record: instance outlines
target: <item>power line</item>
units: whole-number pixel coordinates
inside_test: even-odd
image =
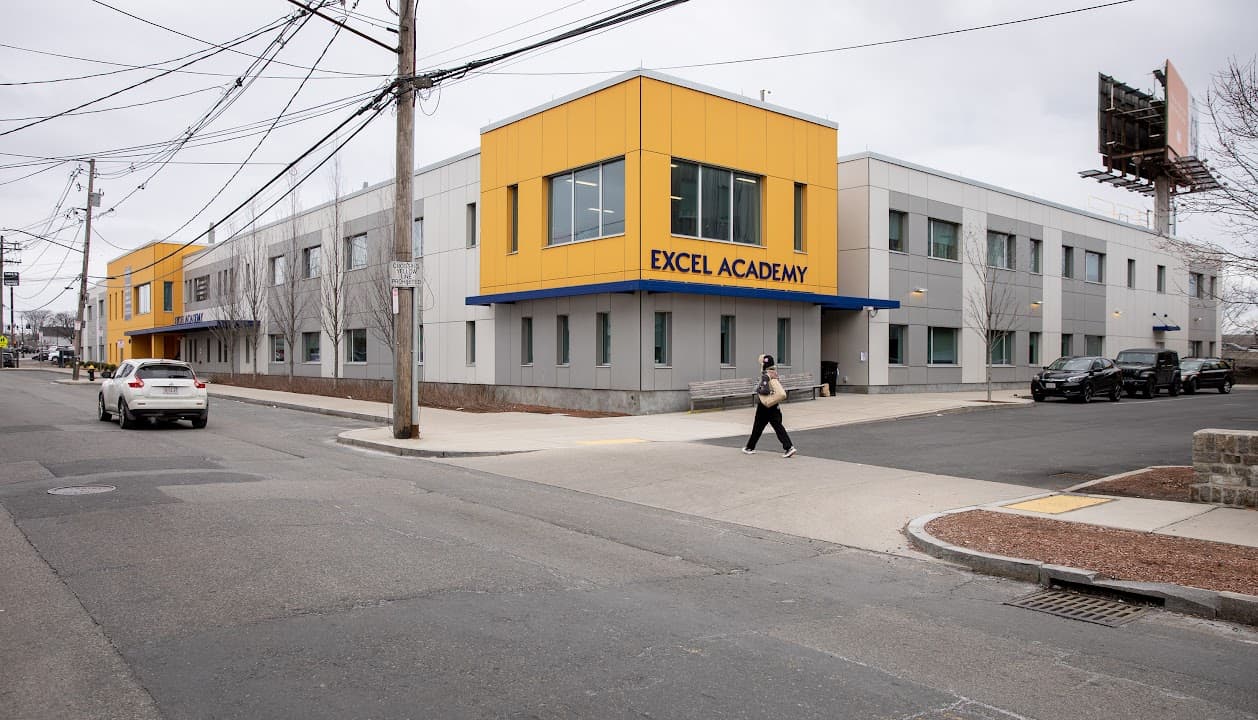
[[[218,84],[174,95],[135,103],[91,110],[85,110],[80,112],[68,113],[62,116],[73,116],[102,113],[151,105],[178,99],[217,89],[222,89],[222,85]],[[0,118],[0,122],[16,122],[43,119],[48,116],[27,116],[29,117]]]
[[[973,32],[1038,21],[1102,9],[1134,2],[1136,0],[1117,0],[1113,2],[1031,17],[889,40],[877,41],[826,49],[698,63],[659,66],[649,69],[660,70],[671,70],[688,69],[765,61],[834,53],[917,41]],[[486,71],[477,74],[492,75],[535,76],[583,75],[596,75],[617,74],[630,71],[626,69],[612,69],[610,70],[579,71],[529,72],[506,72]]]

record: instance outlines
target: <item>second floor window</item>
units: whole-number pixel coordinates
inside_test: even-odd
[[[277,256],[270,259],[271,277],[271,285],[282,285],[286,280],[286,256]],[[207,279],[207,287],[208,285],[208,277]]]
[[[1103,283],[1105,280],[1104,265],[1105,267],[1105,255],[1100,253],[1085,251],[1085,282]]]
[[[929,257],[958,261],[958,224],[934,219],[930,219],[928,224],[929,232]]]
[[[671,234],[752,245],[760,245],[761,207],[760,178],[752,175],[674,159],[671,164]]]
[[[367,266],[367,235],[363,233],[345,239],[346,267],[347,270],[356,270]]]
[[[1042,240],[1032,239],[1030,242],[1030,272],[1038,274],[1042,272]]]
[[[987,265],[994,267],[1008,269],[1013,269],[1015,265],[1015,236],[1009,234],[989,231],[987,237]]]
[[[163,284],[163,312],[172,312],[174,304],[173,297],[173,281],[165,281]]]
[[[192,281],[192,293],[194,301],[204,301],[208,299],[209,291],[209,275],[194,278]]]
[[[1072,278],[1075,276],[1074,269],[1074,248],[1070,246],[1062,246],[1062,267],[1061,276],[1064,278]]]
[[[135,287],[135,296],[136,314],[147,314],[151,312],[151,284],[146,283]]]
[[[905,252],[904,234],[906,223],[906,214],[900,211],[892,210],[889,211],[888,244],[888,250],[896,252]]]
[[[321,248],[317,246],[303,249],[303,275],[306,279],[319,277],[320,273]]]
[[[550,178],[550,195],[549,204],[550,230],[547,245],[558,245],[578,241],[625,234],[625,196],[624,159],[617,159],[589,167],[556,175]]]

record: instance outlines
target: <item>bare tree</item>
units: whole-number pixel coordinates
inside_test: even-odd
[[[991,233],[981,240],[971,227],[964,235],[964,262],[977,277],[978,283],[967,289],[964,305],[964,318],[967,324],[978,336],[983,345],[985,358],[985,377],[987,401],[991,401],[992,386],[993,347],[995,343],[1003,343],[1005,351],[1011,354],[1014,332],[1020,328],[1023,318],[1018,304],[1014,272],[1008,268],[1015,267],[1011,237],[998,233]]]
[[[47,322],[47,327],[59,335],[58,336],[73,341],[75,326],[77,322],[77,314],[66,311],[61,311],[51,315]]]
[[[259,346],[262,336],[262,320],[268,301],[267,257],[264,244],[256,234],[257,211],[252,202],[249,207],[250,229],[247,242],[242,238],[237,240],[232,251],[233,256],[232,265],[240,273],[239,284],[240,310],[244,322],[243,332],[252,349],[253,375],[257,374]]]
[[[358,296],[361,303],[360,311],[365,315],[371,330],[388,349],[391,356],[395,345],[393,297],[393,292],[389,282],[388,269],[392,256],[392,247],[383,241],[376,249],[371,264],[367,270],[368,280],[363,292]]]
[[[346,315],[346,280],[342,245],[343,205],[342,201],[343,189],[342,167],[339,155],[333,155],[329,170],[329,182],[333,198],[329,211],[331,222],[331,239],[323,258],[323,273],[320,286],[320,320],[322,329],[328,335],[331,345],[334,386],[339,376],[340,350],[345,329]]]
[[[30,329],[31,341],[33,345],[38,345],[42,339],[42,335],[49,323],[53,312],[46,309],[34,309],[23,312],[25,323]]]
[[[290,381],[294,374],[295,357],[301,337],[301,324],[306,314],[309,298],[301,289],[301,249],[298,242],[300,204],[296,187],[297,173],[290,173],[289,215],[281,254],[268,258],[268,268],[271,284],[268,295],[268,315],[270,324],[285,341],[287,348],[286,357]]]
[[[226,269],[218,274],[214,284],[213,299],[218,315],[218,322],[210,327],[210,333],[227,352],[229,360],[229,370],[233,375],[237,370],[236,351],[244,330],[247,325],[244,315],[244,304],[237,277],[238,269],[237,257],[238,247],[244,240],[236,239],[232,241],[231,261]]]

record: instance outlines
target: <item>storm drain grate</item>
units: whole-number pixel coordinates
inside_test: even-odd
[[[1006,602],[1007,605],[1048,613],[1071,619],[1116,627],[1135,619],[1147,612],[1148,608],[1108,599],[1053,589],[1034,592],[1029,595]]]
[[[1051,478],[1075,482],[1086,482],[1098,479],[1103,475],[1083,472],[1060,472],[1050,475]]]
[[[109,485],[81,485],[79,486],[65,486],[49,489],[46,493],[56,495],[85,495],[105,493],[116,490],[115,486]]]

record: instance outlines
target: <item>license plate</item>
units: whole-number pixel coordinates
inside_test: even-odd
[[[1056,382],[1046,382],[1045,385],[1046,388],[1056,388],[1057,384]]]
[[[174,386],[168,386],[163,388],[164,394],[173,395],[178,394],[178,388]]]

